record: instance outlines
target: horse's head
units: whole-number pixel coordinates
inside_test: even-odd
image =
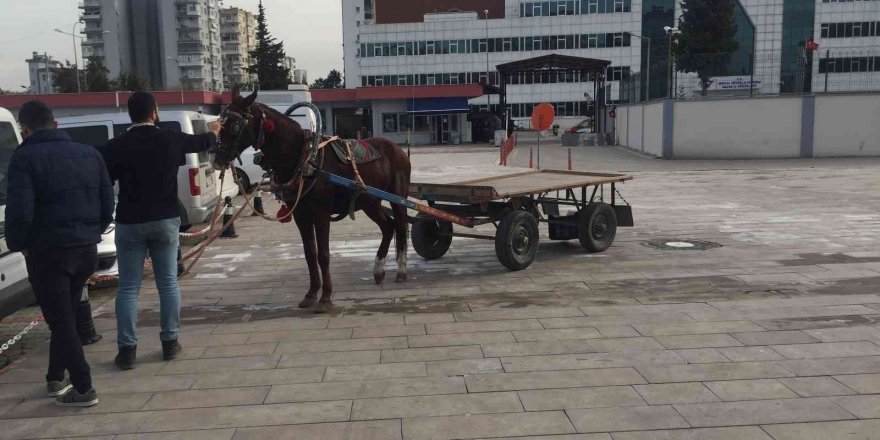
[[[212,164],[215,169],[221,170],[229,166],[231,162],[240,156],[243,151],[257,143],[261,130],[260,125],[265,122],[265,115],[255,103],[258,94],[256,90],[248,96],[244,97],[240,95],[240,85],[234,85],[232,93],[232,100],[221,116],[221,130],[219,136],[219,146],[212,150]]]

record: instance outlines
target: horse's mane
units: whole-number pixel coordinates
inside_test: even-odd
[[[267,117],[275,122],[275,129],[273,135],[290,144],[295,148],[301,148],[304,137],[304,130],[298,122],[286,116],[282,113],[266,105],[258,103],[257,104]]]

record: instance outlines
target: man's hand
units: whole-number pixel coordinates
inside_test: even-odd
[[[208,125],[208,130],[214,134],[214,135],[219,137],[219,134],[222,126],[219,120],[211,122]]]

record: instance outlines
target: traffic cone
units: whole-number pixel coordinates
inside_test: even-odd
[[[102,335],[97,333],[92,316],[92,311],[88,294],[88,287],[84,286],[81,295],[81,300],[76,311],[76,315],[77,333],[83,346],[95,344],[102,339]]]
[[[257,216],[265,214],[263,205],[262,196],[262,191],[258,190],[254,196],[253,201],[253,205],[254,211],[252,216]]]
[[[231,197],[227,196],[225,199],[225,203],[226,207],[224,211],[222,222],[225,225],[231,221],[234,215],[234,209]],[[224,229],[220,237],[223,238],[237,238],[238,236],[235,231],[234,222]]]

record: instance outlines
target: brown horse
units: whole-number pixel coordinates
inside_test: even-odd
[[[319,149],[315,148],[317,138],[298,123],[272,108],[256,102],[257,92],[243,98],[239,93],[239,87],[234,87],[232,101],[224,112],[219,146],[213,152],[212,162],[216,169],[224,169],[248,147],[255,146],[263,156],[261,166],[270,172],[274,194],[290,208],[294,208],[293,216],[302,237],[304,252],[310,275],[310,287],[299,307],[308,308],[316,304],[315,313],[325,313],[332,305],[332,287],[329,245],[330,223],[346,216],[351,208],[349,197],[355,197],[352,191],[334,186],[321,176],[321,171],[356,181],[355,171],[352,165],[338,160],[329,147]],[[374,277],[378,285],[385,279],[385,263],[392,237],[396,235],[397,267],[396,283],[407,280],[407,213],[404,207],[392,204],[393,218],[387,215],[379,199],[364,194],[356,198],[352,212],[361,210],[380,227],[382,238],[375,260]],[[373,138],[365,141],[382,155],[378,160],[356,166],[364,184],[403,197],[407,197],[411,171],[409,157],[399,146],[387,139]],[[320,288],[322,293],[319,301],[316,294]]]

